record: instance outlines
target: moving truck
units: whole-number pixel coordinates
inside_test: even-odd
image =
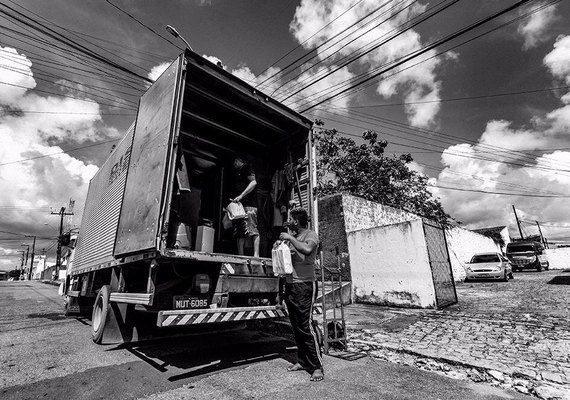
[[[66,313],[92,313],[92,338],[97,343],[127,342],[170,332],[187,325],[219,324],[256,319],[286,317],[286,311],[280,302],[278,278],[274,274],[270,257],[272,246],[283,228],[288,207],[294,202],[310,211],[312,224],[316,224],[316,209],[312,190],[315,178],[312,138],[312,122],[190,50],[185,50],[150,87],[140,99],[136,120],[114,149],[90,183],[73,262],[66,279]],[[235,156],[242,158],[256,172],[258,223],[260,234],[260,257],[238,255],[236,242],[224,221],[225,208],[230,202],[230,169]],[[246,254],[253,254],[246,244]]]

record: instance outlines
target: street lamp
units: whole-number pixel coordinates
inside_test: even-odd
[[[169,25],[167,25],[166,28],[167,31],[174,36],[174,37],[179,38],[185,43],[186,47],[192,51],[193,51],[192,47],[190,45],[179,33],[176,29]]]

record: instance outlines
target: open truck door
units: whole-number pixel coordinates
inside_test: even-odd
[[[183,90],[184,58],[177,58],[141,98],[136,120],[128,174],[115,244],[115,256],[120,257],[139,252],[158,249],[161,227],[165,212],[168,190],[168,181],[169,171],[174,161],[173,144],[179,113],[179,107]]]

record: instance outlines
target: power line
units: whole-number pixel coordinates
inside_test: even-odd
[[[505,182],[489,179],[477,177],[476,175],[466,174],[462,174],[463,175],[478,179],[494,182],[502,184],[516,188],[524,189],[532,191],[534,193],[539,192],[556,196],[564,196],[564,195],[556,193],[549,191],[545,192],[542,190],[532,187]],[[461,173],[452,170],[447,167],[443,168],[439,168],[420,163],[416,161],[417,164],[427,166],[427,167],[439,170],[444,170],[452,172],[456,174],[461,174]],[[350,136],[361,137],[357,135],[336,130],[338,132]],[[392,141],[387,142],[389,143],[399,145],[403,145]],[[459,156],[465,156],[460,154],[455,154]]]
[[[68,38],[60,36],[61,34],[48,27],[43,24],[5,4],[3,6],[17,15],[13,15],[0,8],[0,13],[1,13],[10,17],[24,25],[36,30],[44,35],[64,44],[73,49],[89,56],[95,60],[112,67],[124,73],[131,75],[148,82],[152,84],[152,80],[144,76],[140,75],[117,63],[107,58],[102,56],[90,49]]]
[[[98,113],[76,112],[68,112],[46,111],[23,110],[17,109],[19,110],[9,110],[3,109],[5,110],[0,110],[0,115],[3,114],[19,115],[23,113],[38,114],[44,114],[67,115],[91,115],[112,116],[136,116],[136,113]]]
[[[530,94],[534,93],[556,91],[554,90],[570,89],[570,86],[557,86],[559,87],[554,87],[539,89],[511,92],[507,92],[494,94],[470,96],[444,99],[409,102],[390,103],[382,104],[374,104],[357,106],[337,107],[335,108],[353,109],[386,107],[397,106],[421,104],[444,102],[449,102],[469,100],[491,98],[517,95]]]
[[[120,139],[112,139],[114,140],[103,141],[105,142],[100,142],[89,145],[84,146],[71,149],[64,151],[52,153],[40,156],[8,162],[4,163],[0,163],[0,166],[8,165],[13,164],[20,163],[28,161],[42,158],[49,157],[60,154],[64,154],[70,153],[74,151],[81,150],[87,148],[98,146],[109,143],[118,141]]]
[[[114,4],[109,0],[106,0],[106,2],[138,23],[150,31],[154,34],[166,41],[180,50],[184,50],[183,48],[174,43],[169,39],[163,36],[151,28],[123,9],[118,6]]]
[[[47,51],[46,47],[52,48],[54,52],[48,52],[48,55],[41,55],[29,50],[24,50],[30,54],[36,54],[39,59],[35,61],[36,65],[40,61],[45,60],[47,56],[54,54],[63,59],[91,68],[91,70],[82,69],[74,65],[72,73],[76,73],[76,70],[87,72],[96,76],[100,76],[112,79],[118,85],[128,87],[135,90],[141,90],[132,85],[140,85],[140,82],[134,81],[132,77],[123,74],[120,78],[115,75],[115,73],[111,73],[109,67],[105,65],[101,65],[97,66],[93,65],[93,60],[88,58],[85,54],[63,47],[44,39],[39,39],[37,35],[31,36],[10,28],[0,26],[0,29],[6,30],[14,33],[24,38],[17,38],[5,33],[5,37],[17,40],[19,49],[22,43]],[[67,67],[71,65],[59,63],[53,60],[49,60],[53,64],[59,65]],[[38,42],[42,46],[37,46],[23,39],[29,39],[32,42]]]
[[[385,68],[380,71],[373,74],[359,82],[351,86],[340,91],[333,95],[329,96],[306,108],[299,112],[303,113],[310,110],[323,103],[371,80],[425,53],[430,50],[435,48],[485,24],[505,14],[518,8],[532,0],[520,0],[514,4],[478,21],[443,38],[435,41],[414,52],[406,57],[401,58],[400,60]]]
[[[467,189],[437,185],[427,184],[429,186],[441,189],[452,190],[467,192],[472,192],[490,194],[496,195],[517,196],[524,197],[547,198],[570,198],[570,195],[537,195],[539,194],[534,195],[525,193],[513,193],[501,192],[487,191],[475,189]]]
[[[56,93],[39,89],[13,84],[5,82],[0,82],[0,84],[5,85],[22,88],[52,95],[60,97],[71,98],[76,100],[81,101],[112,107],[136,111],[135,108],[124,107],[117,105],[103,103],[99,103],[93,100],[87,99],[81,99],[73,96],[61,94]]]
[[[42,16],[32,11],[25,7],[18,4],[11,0],[7,0],[11,3],[25,10],[31,14],[45,21],[50,25],[54,26],[67,32],[73,35],[78,36],[72,31],[53,22],[48,20]],[[145,70],[138,65],[133,63],[130,61],[124,58],[118,54],[85,39],[81,39],[87,43],[99,49],[107,52],[112,54],[116,57],[128,63],[129,64],[146,72]]]
[[[321,111],[353,120],[370,124],[370,120],[375,121],[371,123],[381,128],[386,128],[395,132],[399,132],[422,139],[418,140],[407,138],[403,138],[399,135],[386,132],[380,132],[388,136],[392,136],[409,141],[425,145],[442,147],[456,145],[458,144],[450,139],[455,139],[470,143],[478,147],[473,150],[483,154],[488,153],[492,155],[487,157],[466,155],[466,157],[502,163],[541,170],[548,170],[558,172],[570,172],[570,170],[563,170],[559,168],[544,166],[536,166],[525,164],[521,164],[518,160],[529,162],[529,160],[535,161],[537,156],[519,151],[486,144],[429,129],[411,127],[410,125],[384,118],[360,112],[353,111],[351,114],[362,115],[366,120],[359,119],[349,115],[342,115],[334,112],[329,109],[321,109]],[[424,134],[434,135],[445,139],[430,138],[433,141],[442,143],[446,146],[426,143]],[[557,164],[562,167],[570,168],[570,164],[556,160],[552,160],[551,165]],[[368,128],[328,118],[331,120],[343,124],[356,127],[362,129]],[[499,154],[507,160],[498,160],[490,157]],[[458,154],[453,152],[446,150],[450,154]],[[494,151],[492,152],[486,149],[490,149]]]
[[[555,4],[562,0],[554,0],[549,3],[546,3],[509,21],[464,41],[458,44],[422,60],[414,64],[410,65],[384,77],[384,79],[387,79],[402,72],[427,61],[466,44],[488,34],[527,17]],[[338,83],[318,92],[314,93],[309,97],[317,95],[324,92],[332,93],[336,88],[349,86],[350,82],[354,82],[364,77],[372,75],[373,72],[380,71],[381,68],[391,64],[391,62],[377,67],[358,76],[349,79],[343,82]],[[374,82],[371,82],[363,86],[353,85],[354,89],[353,91],[352,88],[338,97],[339,92],[331,97],[345,98],[352,93],[361,91],[370,86]],[[304,104],[309,104],[314,100],[307,100]],[[321,97],[325,97],[325,95],[321,95]],[[401,58],[395,61],[403,59]]]
[[[418,17],[414,17],[388,32],[371,42],[360,48],[360,52],[343,56],[336,62],[341,63],[345,66],[355,61],[360,57],[380,47],[396,37],[410,28],[407,28],[398,33],[398,29],[404,27]],[[331,58],[343,49],[357,40],[361,37],[369,33],[391,19],[395,18],[400,13],[411,7],[417,0],[413,0],[408,4],[358,36],[344,44],[327,56],[314,63],[304,70],[288,80],[272,92],[274,93],[279,89],[300,76],[304,73]],[[305,78],[295,83],[291,89],[297,88],[303,83],[315,78],[325,78],[337,71],[325,71],[322,73],[318,72],[313,76]],[[404,3],[404,1],[396,4],[384,12],[362,26],[361,29],[373,22],[387,13],[396,9],[399,5]],[[353,34],[357,32],[357,29],[323,50],[324,51],[328,50]],[[381,39],[393,32],[397,33],[380,43],[378,43]],[[349,27],[351,28],[370,15],[369,14]],[[430,11],[442,3],[439,3],[427,10]],[[317,53],[307,61],[316,58],[319,54]],[[317,48],[329,42],[332,38],[327,40]]]
[[[435,16],[460,1],[461,0],[452,0],[447,4],[443,5],[439,10],[434,8],[443,3],[443,1],[429,10],[432,11],[423,16],[417,21],[409,23],[405,28],[398,31],[392,36],[371,48],[357,54],[358,55],[353,56],[351,60],[345,62],[334,68],[325,75],[313,80],[302,88],[295,91],[289,94],[280,101],[285,101],[304,90],[312,86],[328,76],[333,74],[348,65],[360,58],[366,55],[395,38],[425,21]],[[416,55],[407,57],[399,63],[395,63],[390,69],[394,68],[402,63],[418,56],[422,54],[421,52]],[[301,114],[315,107],[314,106],[322,104],[322,102],[301,111]],[[372,77],[360,83],[363,83],[372,78]],[[532,1],[530,0],[522,0],[525,1]]]
[[[324,41],[320,44],[303,55],[299,57],[287,65],[280,71],[265,79],[260,85],[273,78],[281,73],[284,76],[288,75],[296,64],[303,62],[308,62],[318,56],[318,50],[320,50],[326,45],[349,30],[358,26],[363,21],[391,2],[387,2],[383,3],[360,19]],[[354,31],[341,38],[337,41],[324,49],[322,50],[325,51],[357,32],[355,29]],[[370,21],[366,22],[360,29],[371,23],[385,13],[394,9],[400,4],[405,1],[401,1],[401,2],[393,6],[379,16],[376,17]],[[296,78],[292,78],[273,91],[273,93],[286,84]],[[325,28],[337,19],[337,17],[322,28],[317,32],[315,34]],[[312,68],[325,60],[321,60],[308,68]],[[313,56],[304,61],[303,59],[313,53],[315,53]],[[301,44],[303,44],[315,35],[313,35]],[[415,3],[417,0],[413,0],[411,4]],[[333,54],[337,52],[341,49],[337,49]],[[383,21],[384,22],[391,18],[391,17]],[[345,14],[343,12],[339,17]]]
[[[285,58],[311,39],[324,29],[330,25],[339,18],[345,14],[364,0],[359,0],[351,6],[328,23],[326,24],[306,39],[284,55],[275,61],[258,75],[262,75],[272,67],[276,65],[277,63]],[[257,87],[261,86],[261,85],[275,76],[274,74],[258,84]],[[301,59],[298,59],[294,62],[296,62]],[[310,50],[314,51],[315,49]],[[284,68],[282,71],[286,69]],[[303,56],[302,58],[306,55]]]

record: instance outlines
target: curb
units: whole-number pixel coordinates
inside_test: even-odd
[[[358,339],[353,339],[349,337],[348,341],[355,351],[391,362],[410,365],[423,369],[436,372],[441,372],[450,377],[457,379],[467,379],[477,382],[487,382],[493,385],[508,389],[513,389],[521,393],[531,395],[545,400],[566,399],[570,400],[570,392],[566,385],[529,376],[513,370],[504,371],[504,366],[494,369],[488,365],[483,365],[479,363],[470,363],[451,357],[443,357],[435,355],[430,352],[423,352],[414,349]],[[394,357],[367,354],[371,351],[382,350],[398,354],[404,354],[416,359],[411,362],[407,360],[394,360]],[[451,371],[448,365],[459,367],[466,371]],[[358,344],[370,347],[365,350],[358,348]],[[425,359],[432,360],[431,365]],[[443,365],[437,365],[438,361]]]

